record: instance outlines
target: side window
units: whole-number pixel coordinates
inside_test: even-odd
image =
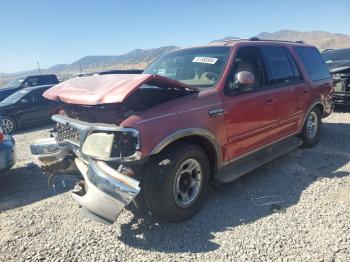
[[[312,47],[294,47],[294,48],[301,60],[304,65],[305,68],[311,79],[315,81],[318,80],[326,79],[330,78],[330,74],[327,66],[324,60],[319,52],[316,48]]]
[[[29,93],[26,95],[21,99],[20,100],[21,103],[33,103],[34,101],[33,93]]]
[[[36,103],[43,101],[44,101],[44,97],[42,96],[43,92],[43,90],[34,90],[36,91],[32,92],[33,102]]]
[[[288,57],[293,69],[294,75],[295,80],[304,80],[296,63],[294,58],[286,48],[284,48],[284,50],[286,53]]]
[[[295,80],[295,75],[292,63],[288,57],[288,53],[286,51],[283,47],[269,46],[262,46],[261,49],[267,67],[269,79],[269,85],[282,84],[286,84],[290,82]]]
[[[239,48],[239,49],[234,61],[230,75],[229,81],[229,85],[234,84],[237,78],[238,73],[245,71],[250,72],[254,77],[254,84],[248,89],[244,89],[247,90],[258,89],[258,88],[266,85],[266,75],[264,66],[262,58],[260,52],[258,48],[253,46],[247,46]],[[231,88],[228,88],[227,92],[230,92]],[[234,88],[231,89],[234,90]]]
[[[39,82],[39,78],[37,77],[30,77],[26,79],[24,83],[24,86],[27,87],[37,86]]]
[[[58,83],[58,82],[55,76],[49,75],[45,76],[41,76],[39,80],[39,84],[41,85],[45,85]]]

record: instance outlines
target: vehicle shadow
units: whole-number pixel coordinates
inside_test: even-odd
[[[55,186],[55,188],[48,186],[48,176],[43,174],[38,166],[31,164],[24,167],[13,168],[1,174],[0,177],[1,180],[0,185],[0,212],[24,206],[47,198],[67,191],[74,186],[76,179],[70,176],[65,176],[64,179],[66,188],[62,186],[61,179],[57,177],[52,180]]]
[[[319,145],[311,149],[298,149],[256,170],[229,184],[223,185],[210,193],[205,204],[200,213],[190,220],[180,224],[157,224],[150,217],[136,214],[129,223],[121,225],[121,232],[117,239],[128,245],[140,249],[169,253],[170,252],[190,252],[194,253],[214,251],[220,246],[215,242],[215,234],[232,229],[238,226],[250,223],[277,212],[284,212],[288,208],[298,203],[302,192],[318,179],[328,178],[335,179],[349,175],[348,172],[337,171],[350,161],[350,124],[344,124],[324,123]],[[280,203],[259,206],[253,203],[252,198],[266,196],[274,196],[281,199]],[[132,205],[129,209],[136,213]],[[232,234],[232,238],[240,237]]]

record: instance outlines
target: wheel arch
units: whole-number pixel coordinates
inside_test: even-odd
[[[318,108],[321,114],[321,118],[325,110],[325,106],[324,105],[321,101],[317,101],[315,102],[309,107],[304,116],[302,124],[300,128],[299,132],[301,132],[304,126],[305,122],[307,118],[307,117],[313,108]]]
[[[194,143],[202,147],[208,156],[211,169],[211,173],[214,174],[222,165],[222,159],[221,150],[219,145],[216,140],[214,135],[209,131],[205,129],[197,128],[190,128],[188,129],[183,129],[175,132],[167,136],[160,141],[154,148],[151,153],[151,155],[159,154],[160,153],[167,148],[173,145],[181,142],[185,142]]]

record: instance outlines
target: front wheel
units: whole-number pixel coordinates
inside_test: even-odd
[[[196,145],[180,143],[171,147],[154,158],[148,168],[144,181],[144,193],[146,205],[156,220],[167,222],[181,222],[190,218],[199,211],[204,199],[209,184],[210,170],[208,158],[202,148]]]
[[[11,134],[16,130],[16,123],[14,119],[10,117],[6,116],[2,116],[1,121],[1,125],[4,129],[6,133]]]
[[[303,146],[306,147],[311,147],[317,144],[319,140],[320,131],[321,127],[321,114],[318,108],[314,107],[309,113],[307,116],[301,133],[300,136],[304,142]]]

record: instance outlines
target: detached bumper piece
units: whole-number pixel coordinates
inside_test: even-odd
[[[45,172],[52,173],[69,169],[76,169],[72,165],[73,161],[71,152],[70,147],[57,144],[55,138],[50,138],[46,139],[41,139],[30,145],[31,152],[35,159],[37,163]]]
[[[350,105],[350,92],[345,93],[335,92],[333,96],[333,98],[334,104],[345,105]]]
[[[81,207],[82,214],[91,219],[104,224],[111,224],[115,222],[123,208],[131,202],[138,194],[140,192],[139,181],[127,176],[112,168],[104,162],[91,160],[90,158],[88,164],[77,158],[75,160],[76,165],[83,176],[85,181],[76,186],[72,194],[73,198],[78,202]]]

